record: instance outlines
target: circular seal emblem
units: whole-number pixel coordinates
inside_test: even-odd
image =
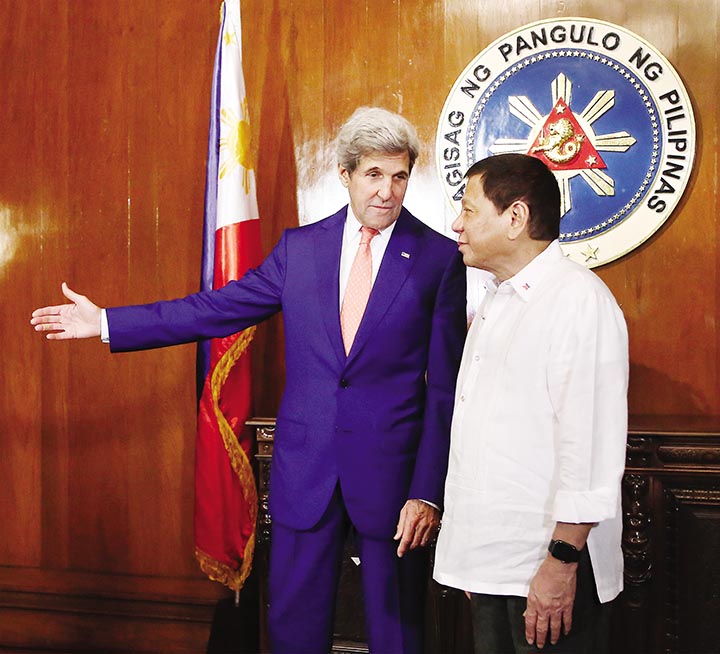
[[[569,257],[592,268],[619,258],[645,241],[666,221],[681,198],[690,177],[695,151],[695,124],[691,103],[681,79],[665,57],[640,37],[615,24],[583,18],[542,20],[522,27],[499,38],[479,54],[458,77],[446,101],[439,122],[436,145],[437,168],[452,206],[458,212],[465,186],[464,172],[476,161],[495,154],[513,152],[539,157],[555,173],[561,192],[561,246]]]

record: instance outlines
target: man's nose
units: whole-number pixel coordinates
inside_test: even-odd
[[[451,225],[451,230],[459,234],[462,230],[462,224],[461,217],[458,215]]]
[[[392,180],[385,180],[380,183],[378,191],[378,195],[381,199],[386,200],[390,198],[392,194]]]

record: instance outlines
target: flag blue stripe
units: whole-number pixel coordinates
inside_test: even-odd
[[[204,209],[204,222],[201,279],[200,287],[202,291],[212,290],[213,286],[215,253],[215,235],[217,223],[217,193],[219,158],[220,126],[222,49],[227,9],[223,2],[222,9],[222,19],[217,44],[212,85],[207,164],[207,170]],[[197,393],[199,399],[209,369],[210,359],[210,341],[204,341],[198,344],[197,361]]]

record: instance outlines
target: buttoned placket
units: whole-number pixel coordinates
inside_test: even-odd
[[[492,408],[497,385],[487,366],[488,357],[496,355],[497,338],[494,338],[492,332],[499,318],[513,298],[515,291],[510,284],[502,284],[498,287],[490,283],[471,327],[466,347],[471,348],[465,361],[465,368],[461,374],[461,384],[455,405],[454,426],[454,434],[472,435],[473,444],[468,446],[475,453],[460,464],[464,471],[463,476],[479,480],[484,476],[483,469],[484,449],[486,445],[483,433],[471,425],[463,424],[468,420],[475,420],[479,412],[483,415]]]
[[[482,337],[492,329],[514,294],[514,290],[509,283],[505,282],[498,287],[487,283],[485,295],[471,327],[470,345],[472,349],[470,355],[469,364],[464,376],[463,384],[459,398],[460,402],[464,403],[468,398],[470,389],[476,388],[479,371],[487,356],[490,339]]]

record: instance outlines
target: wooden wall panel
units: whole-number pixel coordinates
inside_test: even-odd
[[[0,326],[7,344],[0,393],[0,589],[39,590],[43,573],[68,573],[59,587],[71,592],[74,574],[93,574],[106,593],[133,601],[118,579],[137,579],[138,597],[153,577],[167,585],[163,597],[186,601],[184,583],[206,608],[223,591],[202,578],[192,557],[192,493],[194,433],[194,347],[112,357],[101,343],[46,343],[27,326],[33,307],[62,300],[58,286],[63,279],[104,306],[186,294],[198,288],[210,78],[218,24],[219,1],[135,0],[46,0],[32,4],[0,0],[0,79],[4,95],[0,107]],[[245,70],[257,174],[263,248],[267,253],[285,228],[326,215],[344,200],[336,177],[332,140],[339,125],[358,105],[378,103],[406,114],[417,126],[424,148],[409,187],[410,207],[440,230],[448,227],[433,164],[437,119],[450,87],[465,65],[490,42],[527,21],[577,15],[612,21],[629,28],[659,48],[681,74],[693,100],[698,130],[697,159],[689,190],[667,225],[635,252],[598,270],[621,302],[631,331],[631,411],[645,420],[669,420],[677,429],[698,418],[712,421],[720,414],[720,262],[718,168],[718,31],[720,0],[641,0],[629,4],[619,0],[379,0],[340,3],[330,0],[242,0]],[[284,378],[282,321],[275,317],[259,329],[253,348],[255,414],[276,415]]]
[[[0,643],[16,646],[49,644],[100,649],[109,643],[135,652],[158,644],[151,632],[184,634],[186,651],[204,650],[214,603],[225,591],[202,576],[193,557],[194,348],[190,346],[129,357],[112,357],[101,343],[69,343],[57,348],[28,332],[28,317],[35,305],[62,301],[58,283],[63,280],[106,305],[183,294],[198,289],[209,93],[218,18],[217,3],[127,2],[77,2],[3,3],[0,49],[6,63],[0,73],[3,85],[0,193],[0,323],[9,348],[0,391],[0,596]],[[42,620],[43,629],[10,628],[33,621]],[[102,620],[88,619],[93,602]],[[182,651],[174,638],[166,651]]]

